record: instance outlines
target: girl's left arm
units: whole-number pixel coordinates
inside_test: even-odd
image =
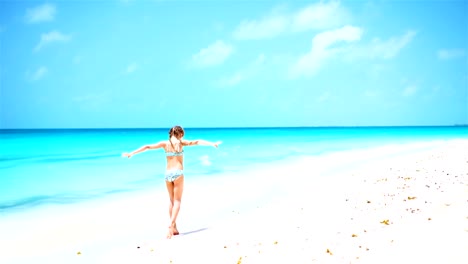
[[[212,146],[217,148],[222,142],[221,141],[213,142],[208,141],[204,140],[186,140],[182,141],[182,143],[185,147],[186,146],[200,145],[207,146]]]

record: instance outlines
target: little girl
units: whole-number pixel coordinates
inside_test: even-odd
[[[184,140],[184,131],[182,127],[178,126],[173,126],[169,132],[169,140],[159,142],[152,145],[146,145],[130,153],[123,153],[122,156],[130,158],[134,155],[148,150],[162,148],[165,150],[167,163],[165,176],[166,186],[169,194],[170,202],[169,209],[170,223],[167,238],[170,238],[174,235],[179,235],[176,224],[177,215],[179,213],[184,181],[183,172],[183,147],[186,146],[202,145],[218,147],[221,141],[213,143],[205,140]]]

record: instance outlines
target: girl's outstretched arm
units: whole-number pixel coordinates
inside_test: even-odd
[[[136,150],[129,153],[124,153],[123,152],[122,157],[126,157],[129,158],[134,155],[145,151],[147,150],[154,149],[162,148],[166,146],[166,142],[162,141],[155,144],[150,145],[146,145],[141,147]]]
[[[204,140],[183,140],[182,143],[185,146],[201,145],[206,146],[212,146],[217,148],[222,142],[220,141],[215,142],[211,142]]]

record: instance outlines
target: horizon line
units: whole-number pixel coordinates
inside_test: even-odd
[[[367,125],[345,126],[281,126],[247,127],[227,127],[182,127],[185,129],[273,129],[282,128],[280,129],[297,128],[391,128],[389,127],[397,128],[420,127],[468,127],[468,124],[456,124],[452,125]],[[136,127],[128,128],[130,127],[122,128],[115,127],[111,128],[86,128],[81,128],[0,128],[0,131],[7,130],[148,130],[157,129],[155,130],[164,129],[169,129],[172,127]]]

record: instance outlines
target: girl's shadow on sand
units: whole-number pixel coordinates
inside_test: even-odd
[[[183,236],[192,234],[204,231],[208,229],[209,228],[200,228],[202,229],[192,230],[194,231],[182,232],[178,235],[180,236]]]

